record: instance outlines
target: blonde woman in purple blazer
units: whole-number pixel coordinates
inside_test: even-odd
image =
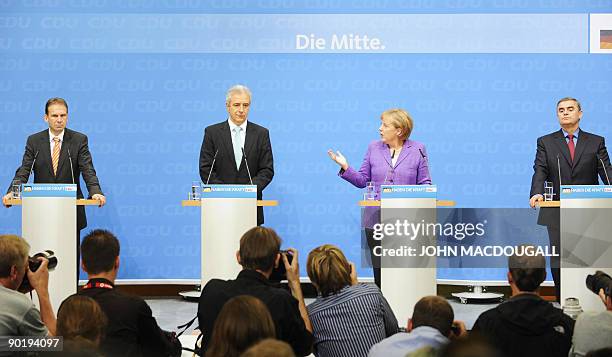
[[[380,186],[384,184],[391,185],[431,185],[431,179],[428,166],[428,161],[425,146],[421,143],[408,139],[413,129],[413,119],[404,109],[391,109],[382,113],[379,131],[381,140],[370,143],[361,166],[358,171],[351,167],[344,156],[339,152],[328,151],[329,157],[341,167],[339,176],[359,188],[365,188],[368,182],[373,182],[376,200],[380,198]],[[365,213],[364,222],[365,232],[369,247],[373,266],[380,266],[380,258],[372,255],[372,249],[380,243],[373,239],[372,226],[380,220],[379,210]],[[374,276],[376,284],[380,287],[380,268],[374,268]]]

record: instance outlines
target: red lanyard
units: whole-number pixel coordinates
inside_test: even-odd
[[[99,282],[94,283],[88,282],[87,284],[82,287],[82,290],[90,289],[92,288],[96,288],[113,289],[113,286],[110,284]]]

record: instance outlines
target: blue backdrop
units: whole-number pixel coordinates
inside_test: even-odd
[[[439,186],[439,198],[455,200],[460,207],[526,207],[537,137],[559,129],[554,108],[559,97],[572,96],[581,99],[584,112],[581,128],[610,138],[612,56],[594,53],[593,35],[601,25],[588,14],[612,12],[612,1],[589,2],[573,1],[546,2],[512,1],[490,4],[480,1],[319,1],[315,2],[245,1],[126,1],[122,2],[41,0],[0,2],[0,181],[7,186],[22,158],[26,136],[44,129],[44,101],[55,96],[66,98],[70,106],[68,127],[89,135],[91,154],[109,204],[102,209],[88,208],[89,228],[104,227],[116,232],[122,243],[122,279],[199,279],[199,210],[180,206],[198,172],[199,153],[204,127],[226,119],[225,90],[237,82],[249,86],[253,93],[250,120],[270,129],[275,161],[275,176],[263,198],[280,200],[280,206],[266,209],[266,224],[278,230],[285,245],[301,250],[302,271],[308,250],[329,241],[340,246],[352,260],[360,261],[360,211],[356,204],[362,192],[337,177],[338,168],[326,155],[327,148],[343,151],[353,166],[359,166],[369,142],[377,139],[380,113],[392,107],[406,108],[416,120],[412,139],[426,143],[433,181]],[[381,39],[385,49],[330,48],[332,35],[362,34]],[[504,280],[501,271],[440,270],[440,279]],[[20,233],[21,220],[19,208],[0,210],[2,232]],[[301,34],[327,39],[326,49],[296,49],[295,36]],[[360,269],[360,276],[372,276],[368,269]]]

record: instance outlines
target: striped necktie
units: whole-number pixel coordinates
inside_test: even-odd
[[[53,172],[56,177],[57,175],[57,171],[59,159],[60,154],[61,142],[59,137],[55,137],[53,138],[54,144],[52,158]]]

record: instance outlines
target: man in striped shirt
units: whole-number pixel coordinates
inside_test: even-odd
[[[349,263],[340,249],[332,245],[323,245],[310,252],[307,263],[307,272],[312,282],[319,294],[318,298],[308,306],[308,312],[313,328],[315,355],[321,357],[349,356],[354,357],[366,356],[372,345],[398,332],[398,324],[392,310],[380,291],[376,286],[357,283],[355,265]]]

